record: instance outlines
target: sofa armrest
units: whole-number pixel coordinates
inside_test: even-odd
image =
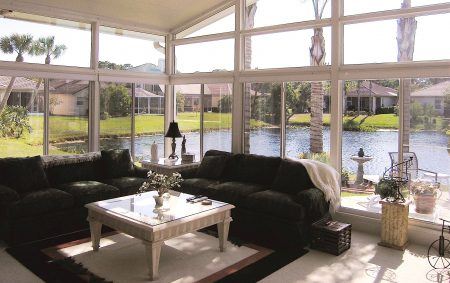
[[[191,168],[185,169],[180,171],[180,173],[183,179],[188,179],[195,178],[197,176],[197,172],[198,168],[196,167]]]
[[[311,223],[316,221],[320,219],[329,212],[329,203],[325,199],[324,193],[320,190],[316,188],[311,188],[302,191],[296,194],[296,201],[304,207],[308,215],[308,219]]]
[[[149,170],[142,167],[141,167],[134,165],[134,176],[137,177],[143,178],[147,178],[147,173],[148,175]]]
[[[18,201],[20,198],[19,194],[14,190],[6,186],[0,185],[0,204],[5,204],[10,203],[16,201]]]

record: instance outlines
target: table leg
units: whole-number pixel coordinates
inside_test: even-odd
[[[151,280],[154,280],[158,278],[159,260],[160,260],[161,246],[162,246],[164,242],[163,241],[157,242],[151,242],[143,241],[144,246],[145,244],[146,254],[146,258],[149,270],[149,275]]]
[[[89,220],[90,230],[91,235],[92,247],[94,251],[98,251],[100,242],[101,232],[102,225],[100,222],[93,220]]]
[[[228,239],[229,228],[231,220],[231,218],[228,218],[224,220],[224,221],[217,224],[219,239],[219,248],[221,252],[224,252],[226,248],[227,239]]]

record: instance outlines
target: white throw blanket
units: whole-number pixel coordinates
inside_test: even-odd
[[[307,171],[310,177],[313,184],[324,193],[326,201],[330,201],[332,211],[335,212],[339,204],[340,196],[339,173],[332,167],[324,163],[318,161],[307,159],[300,159],[299,161],[303,164]]]

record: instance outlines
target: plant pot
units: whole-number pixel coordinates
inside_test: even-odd
[[[164,198],[163,196],[155,195],[153,197],[155,200],[155,208],[157,209],[163,207],[164,202]]]
[[[415,211],[418,213],[425,214],[429,214],[433,213],[435,208],[436,202],[436,196],[430,195],[414,195],[413,198],[414,198],[415,206]]]

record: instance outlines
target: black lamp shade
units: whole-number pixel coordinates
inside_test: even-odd
[[[169,128],[166,134],[165,133],[165,137],[172,138],[178,138],[182,137],[182,136],[179,130],[178,123],[173,121],[174,122],[170,122]]]

